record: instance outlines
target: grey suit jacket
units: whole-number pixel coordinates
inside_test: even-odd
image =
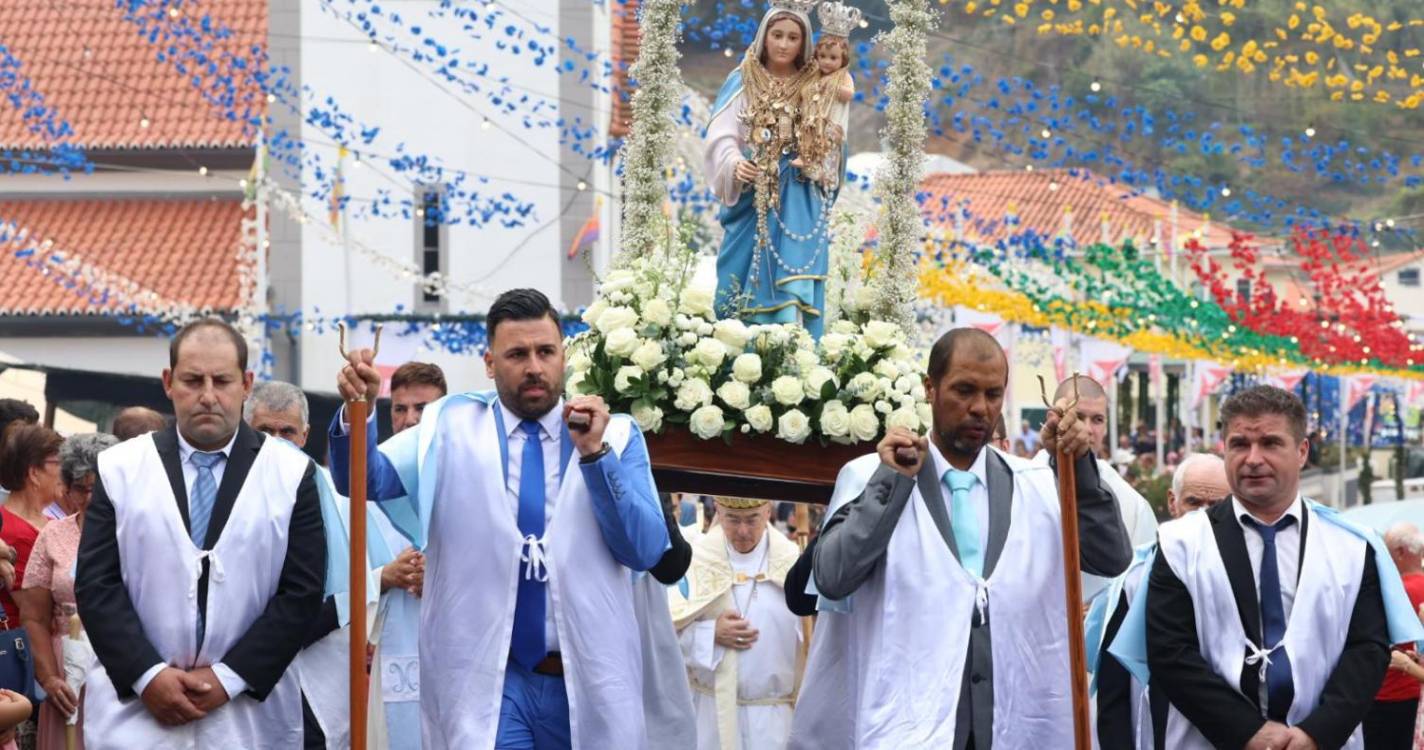
[[[914,481],[883,464],[869,481],[862,494],[841,508],[828,520],[817,541],[812,569],[817,590],[833,600],[849,596],[873,574],[885,555],[892,534],[916,484],[935,525],[955,558],[960,558],[933,461],[926,461]],[[1084,572],[1113,577],[1124,571],[1131,562],[1132,550],[1114,497],[1101,480],[1095,460],[1086,455],[1075,462],[1080,538],[1080,561]],[[987,620],[981,621],[976,611],[973,616],[955,734],[954,750],[963,750],[973,735],[975,750],[989,750],[992,739],[993,713],[992,645]],[[989,494],[989,531],[983,571],[985,579],[992,575],[1007,538],[1014,498],[1012,473],[1003,458],[991,451],[986,458],[987,490]]]

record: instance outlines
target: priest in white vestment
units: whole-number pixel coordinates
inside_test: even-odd
[[[801,620],[788,609],[783,589],[787,574],[799,556],[798,546],[769,524],[772,505],[768,501],[718,497],[716,522],[708,532],[694,542],[692,564],[683,587],[672,589],[672,610],[693,690],[697,717],[697,750],[779,750],[786,745],[802,669]]]
[[[266,437],[242,422],[242,405],[252,387],[245,340],[226,322],[209,318],[185,326],[174,337],[162,383],[174,407],[176,426],[123,442],[100,454],[98,476],[78,554],[75,592],[80,616],[99,660],[87,676],[83,711],[85,745],[92,750],[225,750],[229,748],[288,750],[302,745],[302,706],[296,678],[288,669],[322,607],[327,557],[315,464],[291,444]]]
[[[654,567],[671,545],[653,484],[646,446],[632,417],[612,413],[598,396],[562,397],[565,360],[560,320],[545,296],[532,289],[502,293],[486,316],[490,343],[484,359],[496,391],[452,395],[426,406],[418,427],[398,434],[377,448],[373,429],[368,429],[368,495],[426,558],[419,647],[422,746],[428,750],[497,748],[648,748],[644,709],[642,645],[635,608],[634,572]],[[374,398],[381,382],[370,350],[357,350],[337,380],[343,398]],[[343,492],[350,441],[341,413],[332,424],[332,471]]]
[[[1116,656],[1135,630],[1134,616],[1145,623],[1145,652],[1151,690],[1164,692],[1170,703],[1165,729],[1166,746],[1178,750],[1216,747],[1279,748],[1362,748],[1360,727],[1390,663],[1390,644],[1419,640],[1424,634],[1378,535],[1340,520],[1335,511],[1300,497],[1300,473],[1308,454],[1305,407],[1294,394],[1271,386],[1257,386],[1238,392],[1224,402],[1220,412],[1231,498],[1202,513],[1191,513],[1161,528],[1159,548],[1147,579],[1110,651]]]
[[[1002,408],[1009,370],[1005,354],[993,337],[976,329],[956,329],[942,336],[931,350],[925,384],[934,415],[929,438],[891,428],[875,454],[851,461],[840,473],[827,520],[814,548],[813,583],[822,598],[804,683],[794,715],[791,747],[807,750],[846,748],[1046,749],[1071,748],[1073,728],[1067,642],[1069,616],[1081,617],[1081,610],[1065,612],[1061,528],[1054,470],[986,447]],[[1116,502],[1101,483],[1085,426],[1061,401],[1049,417],[1048,437],[1075,457],[1082,567],[1088,572],[1112,577],[1125,569],[1132,557]]]
[[[1078,400],[1074,410],[1079,420],[1087,425],[1093,453],[1097,458],[1099,476],[1116,501],[1130,542],[1134,548],[1155,542],[1158,524],[1155,512],[1148,501],[1117,472],[1110,463],[1102,458],[1106,453],[1109,402],[1103,386],[1089,377],[1076,375],[1060,382],[1053,396],[1054,400],[1072,400],[1075,394],[1074,380]],[[1084,602],[1090,601],[1108,585],[1110,579],[1085,573],[1083,577],[1082,593]],[[1040,449],[1034,457],[1035,462],[1045,466],[1049,465],[1049,452]]]

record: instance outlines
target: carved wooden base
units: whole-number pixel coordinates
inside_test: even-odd
[[[735,435],[730,445],[719,439],[702,440],[681,427],[667,426],[662,433],[645,435],[651,458],[654,478],[659,491],[732,496],[825,504],[829,502],[839,470],[852,459],[875,451],[875,443],[865,442],[848,445],[833,444],[822,446],[814,442],[796,445],[765,435]]]

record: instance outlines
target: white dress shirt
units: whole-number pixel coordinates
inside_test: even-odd
[[[178,429],[177,434],[180,462],[184,480],[185,490],[189,504],[189,516],[191,519],[191,498],[199,467],[191,461],[192,455],[199,450],[191,445]],[[213,671],[227,693],[229,699],[233,699],[247,690],[247,683],[230,668],[222,663],[212,665]],[[225,459],[211,468],[216,488],[220,488],[225,471],[237,435],[235,431],[227,443],[220,450]],[[170,665],[161,663],[155,665],[145,672],[134,684],[135,693],[141,696],[147,686],[162,670]]]
[[[981,448],[969,471],[979,479],[968,492],[968,500],[977,516],[980,548],[987,564],[987,545],[989,534],[989,499],[987,487],[986,459],[989,449]],[[953,467],[941,453],[934,441],[929,440],[930,454],[935,466],[936,475],[940,481],[940,489],[950,518],[953,518],[953,497],[946,480],[947,472]]]
[[[545,483],[545,519],[546,529],[554,514],[555,504],[562,478],[560,473],[563,402],[561,398],[552,409],[538,420],[540,427],[540,440],[543,452]],[[507,438],[508,458],[506,489],[511,511],[517,519],[519,507],[519,492],[523,453],[527,434],[519,427],[523,420],[509,411],[498,399],[496,405],[502,419]],[[552,594],[546,586],[546,647],[550,652],[559,650]],[[578,457],[572,456],[571,462]]]
[[[1294,517],[1295,522],[1276,532],[1275,540],[1277,565],[1284,617],[1289,622],[1298,579],[1301,522],[1303,511],[1303,504],[1299,495],[1281,518],[1288,516]],[[1260,573],[1264,542],[1259,532],[1241,519],[1250,513],[1236,498],[1232,496],[1233,514],[1243,530],[1244,539],[1253,574],[1258,600],[1260,596]]]

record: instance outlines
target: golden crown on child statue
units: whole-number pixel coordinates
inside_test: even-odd
[[[848,38],[852,31],[862,23],[863,13],[857,8],[844,3],[828,0],[819,4],[818,14],[823,34]]]
[[[771,0],[769,8],[773,11],[788,11],[809,16],[816,7],[819,0]]]

